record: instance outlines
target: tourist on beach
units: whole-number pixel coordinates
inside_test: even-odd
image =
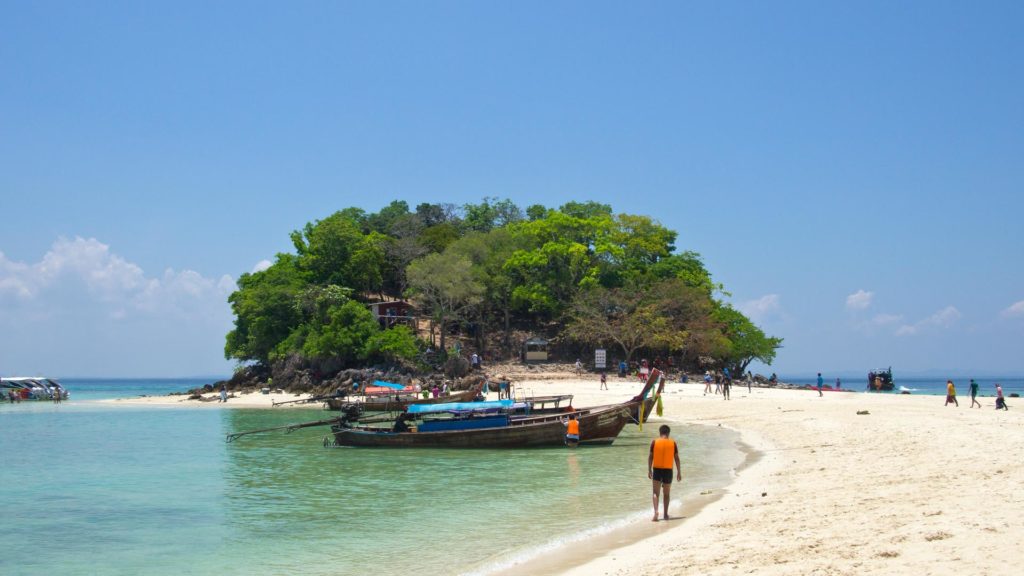
[[[447,381],[445,381],[442,388],[442,395],[445,396],[449,396],[450,393]]]
[[[823,397],[823,385],[824,381],[821,373],[817,373],[817,390],[819,393],[819,397]]]
[[[626,378],[628,370],[628,366],[625,360],[620,360],[618,367],[618,374],[620,378]]]
[[[219,396],[220,394],[220,398],[219,402],[224,403],[228,402],[227,401],[227,393],[226,386],[222,384],[220,391]]]
[[[440,394],[440,389],[436,383],[435,383],[431,389],[431,393],[433,398],[439,398]]]
[[[835,390],[837,390],[837,391],[841,389],[841,382],[840,378],[836,378],[835,386]]]
[[[976,404],[978,408],[981,408],[981,404],[976,399],[978,392],[978,385],[973,378],[970,381],[969,389],[972,403],[970,408],[973,408]]]
[[[1002,409],[1008,411],[1008,407],[1005,402],[1002,388],[1000,384],[996,383],[995,385],[996,389],[996,409]]]
[[[600,386],[599,390],[608,390],[607,382],[606,373],[602,370],[600,374]]]
[[[752,387],[753,377],[752,373],[748,372],[746,375],[745,379],[748,386],[748,394],[752,393]]]
[[[471,356],[471,361],[472,369],[476,370],[480,370],[480,358],[478,354],[474,352]]]
[[[646,382],[649,372],[649,368],[648,363],[646,359],[642,359],[640,364],[639,373],[639,378],[641,382]]]
[[[723,378],[721,388],[724,400],[731,400],[731,380],[728,378]]]
[[[578,358],[575,363],[575,372],[578,377],[582,374],[582,370],[583,366],[581,360]]]
[[[652,441],[648,459],[648,476],[652,481],[653,493],[652,500],[654,513],[653,521],[658,521],[659,491],[661,494],[663,503],[664,519],[669,520],[668,510],[669,506],[671,485],[673,480],[673,464],[676,471],[676,480],[681,481],[681,466],[676,442],[669,438],[670,430],[669,426],[663,424],[659,429],[659,438]]]
[[[567,446],[574,447],[579,444],[580,436],[579,422],[576,418],[575,413],[570,413],[568,419],[569,420],[562,421],[566,428],[565,442]]]
[[[944,406],[946,406],[951,402],[955,404],[958,408],[958,403],[956,397],[956,393],[954,384],[952,380],[947,380],[947,393],[946,400]]]
[[[722,378],[720,373],[716,371],[714,375],[714,379],[715,387],[714,392],[716,395],[721,393],[722,387]]]
[[[705,383],[704,395],[706,396],[707,393],[712,392],[711,383],[712,385],[712,378],[710,372],[706,370],[703,378]]]

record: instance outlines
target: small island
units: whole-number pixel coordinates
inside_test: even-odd
[[[580,363],[588,369],[632,372],[655,366],[670,373],[723,371],[736,377],[745,374],[752,360],[770,363],[783,339],[769,336],[725,300],[725,287],[714,281],[698,253],[676,248],[677,233],[649,216],[615,213],[610,205],[593,202],[569,202],[555,209],[533,204],[525,209],[506,199],[486,198],[476,205],[420,204],[413,209],[398,199],[374,214],[350,206],[291,233],[294,252],[280,253],[266,269],[242,275],[230,299],[235,327],[226,335],[225,356],[238,362],[235,376],[214,386],[247,393],[267,387],[312,395],[348,392],[361,379],[377,374],[405,383],[415,378],[447,377],[466,387],[480,380],[462,378],[488,362],[526,360],[526,341],[544,341],[547,360]],[[604,366],[595,366],[595,350],[606,350]]]

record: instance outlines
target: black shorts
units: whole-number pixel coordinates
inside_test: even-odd
[[[653,468],[652,471],[652,480],[660,482],[664,484],[671,484],[673,477],[673,469]]]

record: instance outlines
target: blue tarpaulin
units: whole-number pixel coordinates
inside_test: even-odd
[[[404,385],[398,384],[378,380],[373,382],[373,386],[382,387],[388,388],[396,390],[402,390],[406,387]]]
[[[417,414],[454,411],[467,411],[482,410],[505,409],[510,408],[514,405],[514,400],[506,399],[506,400],[475,402],[463,402],[432,404],[415,404],[408,406],[407,412],[411,414]]]

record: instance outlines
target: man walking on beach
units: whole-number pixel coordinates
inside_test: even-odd
[[[704,377],[703,378],[705,383],[704,396],[712,391],[711,385],[712,381],[712,378],[709,371],[705,371]]]
[[[821,373],[817,373],[817,389],[819,393],[819,397],[823,397],[823,385],[824,381]]]
[[[995,383],[996,393],[996,410],[1002,409],[1008,411],[1008,406],[1006,405],[1002,387],[999,383]]]
[[[658,521],[659,491],[661,494],[663,503],[664,519],[669,520],[668,512],[673,471],[673,463],[676,470],[676,479],[681,481],[681,466],[676,442],[669,438],[670,430],[669,426],[663,424],[659,429],[659,438],[652,441],[648,460],[648,477],[652,480],[653,494],[652,498],[654,514],[653,521]]]
[[[602,370],[600,374],[600,390],[608,390],[607,383],[606,373]]]
[[[945,405],[943,406],[947,406],[952,401],[958,408],[958,403],[956,397],[956,393],[954,384],[952,380],[947,380],[947,395]]]
[[[970,379],[969,389],[972,403],[970,408],[973,408],[976,404],[978,408],[981,408],[981,404],[976,399],[978,392],[978,385],[974,379]]]

